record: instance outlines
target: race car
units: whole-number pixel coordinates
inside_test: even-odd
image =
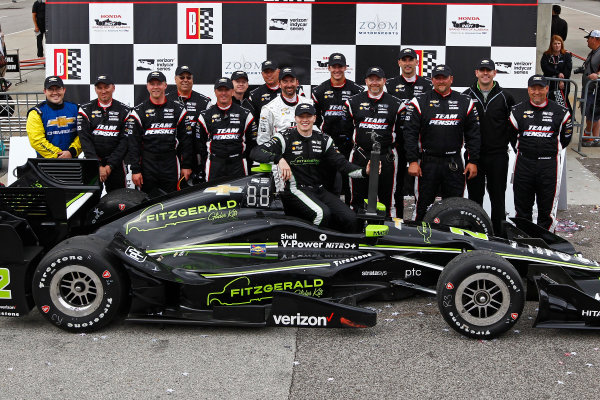
[[[422,224],[386,218],[372,206],[358,214],[364,221],[364,232],[355,234],[320,228],[300,219],[286,216],[273,191],[273,181],[269,173],[259,173],[235,180],[212,182],[151,199],[127,191],[108,194],[98,203],[100,191],[95,160],[42,160],[34,159],[20,169],[18,182],[0,190],[0,316],[23,317],[35,306],[50,323],[73,333],[96,330],[124,317],[130,321],[228,326],[369,327],[376,323],[376,312],[358,305],[366,299],[399,299],[421,292],[437,295],[441,313],[453,329],[469,337],[491,338],[511,329],[522,313],[527,285],[533,297],[536,283],[539,290],[540,306],[536,326],[598,328],[600,319],[599,264],[578,254],[571,244],[525,220],[513,219],[501,238],[493,236],[486,213],[468,200],[453,198],[433,206]]]

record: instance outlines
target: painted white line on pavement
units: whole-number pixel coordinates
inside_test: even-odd
[[[570,7],[564,6],[561,7],[564,8],[580,12],[586,14],[596,17],[600,18],[600,15],[595,14],[585,11]]]
[[[5,36],[8,36],[24,32],[29,31],[31,31],[33,34],[33,28],[28,28],[30,29],[26,29],[16,32],[5,34]]]

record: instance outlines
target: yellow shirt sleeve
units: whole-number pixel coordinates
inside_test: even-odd
[[[74,148],[77,152],[76,156],[74,157],[78,157],[81,154],[82,150],[82,148],[79,136],[77,135],[74,140],[70,145],[69,148]]]
[[[57,158],[59,154],[62,150],[52,144],[46,139],[44,126],[40,115],[35,110],[31,110],[28,115],[26,125],[26,129],[30,144],[43,158]],[[79,137],[75,140],[79,143]],[[79,144],[79,152],[81,148]]]

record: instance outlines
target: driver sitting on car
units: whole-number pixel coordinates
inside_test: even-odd
[[[254,148],[250,156],[259,163],[275,162],[278,166],[282,179],[285,183],[285,188],[282,194],[282,201],[286,214],[298,217],[310,221],[318,226],[334,228],[344,232],[357,232],[361,230],[356,214],[352,211],[336,196],[329,192],[324,188],[319,166],[321,162],[325,162],[342,173],[354,178],[364,178],[368,176],[370,169],[370,163],[364,168],[349,162],[339,152],[328,135],[313,128],[316,118],[316,112],[313,104],[301,104],[296,107],[295,114],[296,127],[290,128],[277,133],[268,141]]]

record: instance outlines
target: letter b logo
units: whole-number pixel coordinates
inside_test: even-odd
[[[186,11],[186,39],[198,39],[199,37],[198,21],[199,21],[199,8],[187,8]]]
[[[66,64],[67,56],[67,49],[55,49],[54,54],[54,74],[62,79],[67,79],[67,68]]]

